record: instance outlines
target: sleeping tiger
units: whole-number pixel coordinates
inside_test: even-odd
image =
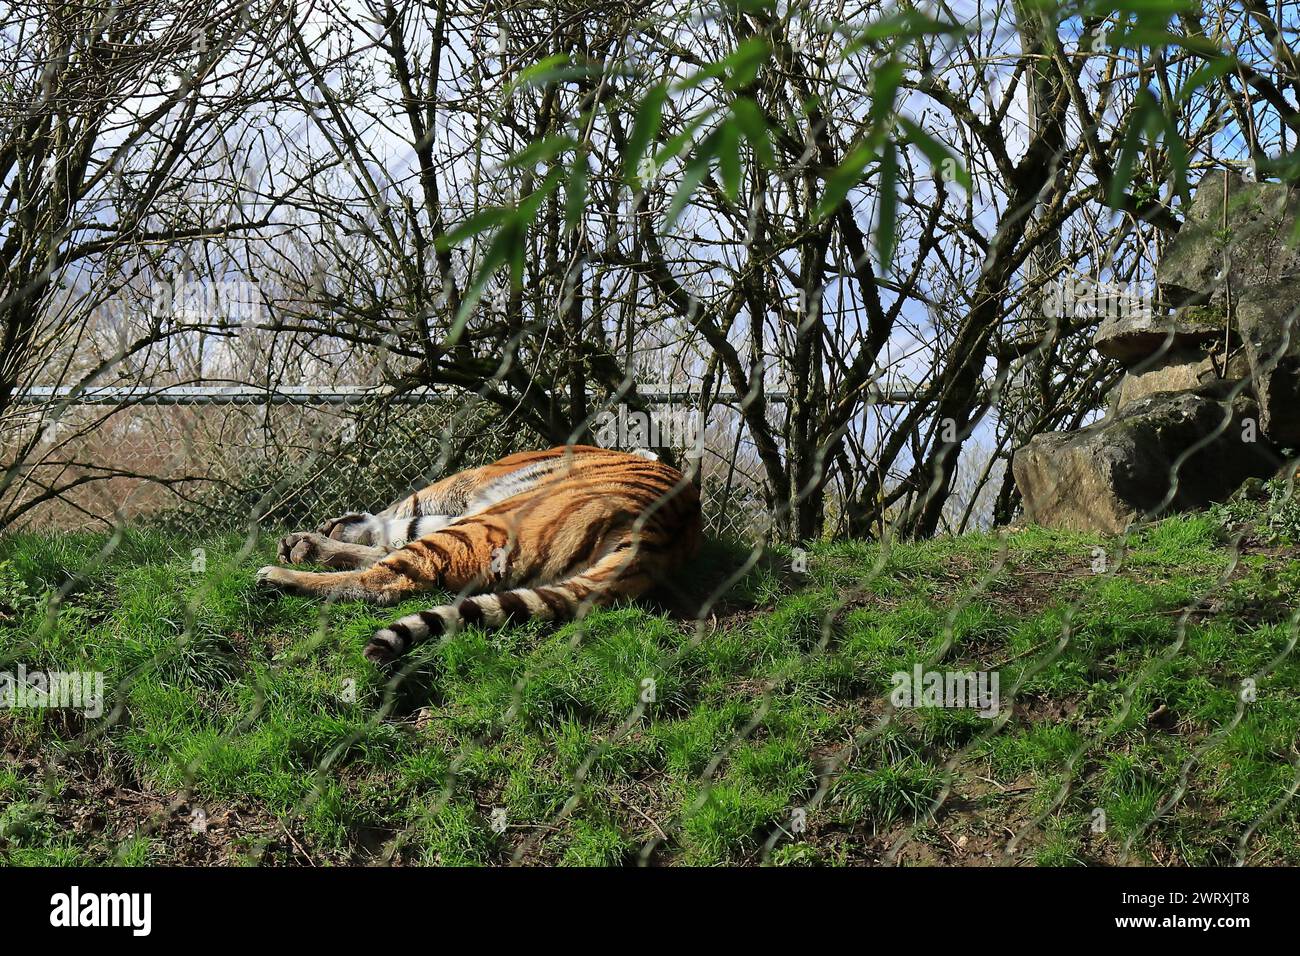
[[[459,591],[456,600],[397,620],[374,634],[363,653],[376,664],[390,664],[416,644],[472,623],[494,627],[531,618],[562,620],[582,615],[589,608],[644,594],[661,575],[688,560],[698,548],[702,522],[697,488],[676,469],[639,455],[574,445],[511,455],[497,462],[449,476],[376,514],[349,514],[326,522],[315,532],[291,533],[279,541],[278,558],[287,564],[320,564],[335,569],[327,574],[269,565],[257,573],[259,584],[293,594],[391,604],[430,589]]]

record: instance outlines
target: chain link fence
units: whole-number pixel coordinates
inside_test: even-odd
[[[253,388],[217,386],[179,386],[157,389],[134,387],[84,391],[33,389],[21,396],[29,410],[6,451],[34,438],[36,449],[11,478],[2,509],[16,516],[14,527],[68,531],[144,522],[207,532],[245,526],[251,521],[311,528],[326,518],[354,511],[375,511],[452,472],[491,462],[515,451],[549,444],[477,395],[422,389],[397,395],[367,386]],[[716,536],[749,542],[766,529],[769,511],[761,493],[752,445],[744,439],[734,405],[715,405],[706,425],[681,392],[651,386],[644,390],[651,412],[641,415],[616,407],[597,414],[591,425],[596,440],[615,448],[668,448],[680,464],[698,454],[706,527]]]

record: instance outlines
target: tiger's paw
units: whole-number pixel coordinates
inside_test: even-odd
[[[287,564],[302,564],[322,561],[324,546],[331,540],[313,532],[296,532],[287,535],[280,539],[277,551],[278,561]]]
[[[257,571],[255,577],[255,585],[259,590],[271,592],[281,590],[286,582],[283,577],[284,569],[276,566],[264,566]]]
[[[344,542],[368,545],[379,543],[374,540],[374,515],[367,513],[349,513],[322,523],[317,530],[321,536]]]
[[[364,657],[376,665],[382,667],[391,665],[397,661],[406,650],[406,641],[393,630],[389,628],[383,628],[376,632],[367,644],[363,652]]]

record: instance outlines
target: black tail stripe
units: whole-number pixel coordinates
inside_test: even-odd
[[[442,634],[444,630],[444,621],[440,616],[430,611],[423,611],[418,614],[421,621],[428,630],[431,636],[437,636]]]
[[[389,625],[388,629],[394,633],[401,642],[401,647],[408,648],[413,644],[412,636],[410,628],[399,620]]]
[[[518,622],[528,620],[531,614],[525,601],[517,592],[507,591],[496,595],[499,601],[505,622]]]
[[[553,590],[548,588],[535,589],[534,593],[550,608],[554,617],[559,618],[568,615],[568,605],[560,595]]]
[[[456,607],[457,612],[465,623],[473,625],[478,625],[483,623],[484,616],[482,607],[473,599],[464,599]]]

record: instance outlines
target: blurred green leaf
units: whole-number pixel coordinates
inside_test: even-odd
[[[631,76],[631,71],[625,67],[603,63],[582,64],[576,63],[566,54],[554,54],[524,69],[508,84],[503,92],[503,99],[508,100],[517,89],[539,86],[543,86],[549,83],[587,78],[594,78],[612,75]]]
[[[868,123],[871,139],[877,143],[883,142],[889,131],[889,120],[893,112],[896,96],[904,74],[904,67],[901,62],[891,59],[878,67],[873,73],[872,88],[872,100],[868,115]]]
[[[844,51],[845,55],[850,55],[886,40],[908,40],[930,35],[940,35],[960,33],[963,29],[957,24],[938,20],[916,9],[910,9],[888,15],[853,34]]]
[[[586,202],[588,177],[589,173],[586,152],[579,149],[571,165],[565,192],[565,236],[571,235],[581,220],[581,216]]]
[[[1168,155],[1174,188],[1178,195],[1186,200],[1191,199],[1187,176],[1190,162],[1188,150],[1177,127],[1176,121],[1162,108],[1155,111],[1154,116],[1162,132],[1166,151]]]
[[[1300,185],[1300,150],[1280,156],[1263,159],[1258,164],[1258,174],[1261,178],[1268,177],[1276,178],[1293,185]]]
[[[820,220],[834,212],[852,189],[863,179],[866,168],[878,159],[878,151],[868,144],[864,143],[854,148],[845,159],[827,178],[823,192],[814,211],[814,218]]]
[[[1127,26],[1113,30],[1107,34],[1107,42],[1109,47],[1116,50],[1124,48],[1139,50],[1146,48],[1151,49],[1180,48],[1209,57],[1218,57],[1222,55],[1222,49],[1214,42],[1204,37],[1170,32],[1163,23],[1150,23],[1140,22],[1135,25]]]
[[[651,89],[642,99],[637,108],[633,126],[626,149],[623,174],[625,182],[635,186],[638,182],[638,168],[650,144],[656,140],[662,125],[662,112],[668,93],[667,84],[659,84]]]
[[[688,122],[683,130],[664,144],[655,156],[656,165],[662,166],[671,159],[677,156],[693,142],[700,127],[712,116],[714,111],[710,109]]]
[[[737,97],[731,106],[731,112],[736,122],[753,149],[759,161],[769,168],[774,168],[776,164],[770,140],[770,132],[767,122],[758,106],[750,97]]]
[[[532,143],[507,159],[503,166],[507,168],[519,168],[530,169],[548,161],[578,145],[573,137],[563,134],[558,134]]]
[[[1224,75],[1236,69],[1239,61],[1233,56],[1222,56],[1200,66],[1189,75],[1177,93],[1175,98],[1180,103],[1187,103],[1197,90],[1208,85]]]
[[[699,147],[686,167],[677,191],[665,215],[664,230],[671,229],[676,223],[695,191],[708,173],[713,157],[713,151],[716,147],[718,137],[716,133],[707,138]]]
[[[435,246],[442,251],[458,246],[466,240],[496,227],[509,218],[513,210],[509,207],[492,206],[473,214],[451,230],[436,240]]]
[[[538,186],[518,203],[512,218],[525,224],[531,224],[542,202],[556,190],[564,174],[564,168],[558,168],[552,170]]]
[[[571,58],[566,54],[555,54],[540,61],[522,70],[506,87],[503,94],[503,98],[508,99],[515,89],[543,84],[561,75],[565,71],[572,68]]]
[[[467,222],[480,218],[489,212],[498,217],[499,226],[480,262],[451,327],[442,343],[443,348],[450,348],[458,342],[471,315],[481,300],[483,291],[495,273],[504,265],[509,264],[512,283],[518,288],[524,274],[527,233],[541,205],[557,188],[566,171],[562,166],[554,170],[528,195],[514,208],[498,207],[480,214]],[[480,233],[491,226],[475,229]],[[448,241],[448,246],[456,244]]]
[[[895,241],[897,202],[898,161],[895,143],[891,141],[886,144],[881,160],[876,241],[881,271],[886,274],[890,271]]]
[[[1094,0],[1081,8],[1081,13],[1090,16],[1104,17],[1116,12],[1155,15],[1171,16],[1177,13],[1192,12],[1197,6],[1196,0]]]
[[[1113,209],[1123,209],[1125,195],[1131,182],[1143,133],[1148,132],[1154,120],[1158,124],[1159,120],[1152,115],[1160,109],[1150,91],[1144,88],[1138,94],[1126,128],[1107,194],[1108,205]]]
[[[511,221],[498,230],[483,257],[473,280],[463,297],[460,307],[447,334],[441,344],[444,349],[449,349],[459,342],[470,316],[477,307],[491,278],[511,256],[511,249],[516,246],[523,248],[523,237],[518,235],[515,223]]]
[[[771,47],[764,37],[752,37],[740,44],[737,49],[722,60],[706,65],[681,83],[679,88],[683,90],[694,89],[712,79],[723,78],[725,88],[733,90],[740,89],[752,82],[761,66],[770,57]]]
[[[734,92],[745,88],[754,82],[762,66],[770,57],[771,47],[766,38],[756,37],[742,43],[735,52],[722,62],[726,65],[724,88]]]

